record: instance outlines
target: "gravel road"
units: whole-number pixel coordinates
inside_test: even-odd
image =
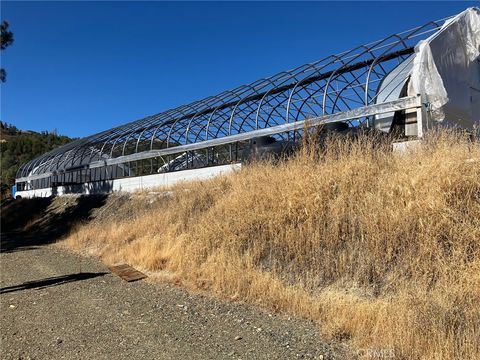
[[[172,285],[152,283],[148,279],[130,283],[126,282],[114,275],[99,261],[59,249],[50,245],[39,245],[30,237],[16,233],[2,234],[2,241],[10,245],[0,253],[0,283],[1,359],[241,359],[294,359],[298,358],[337,359],[345,358],[345,348],[322,340],[314,323],[285,315],[271,314],[249,305],[228,302],[188,292]],[[28,246],[30,240],[36,246]]]

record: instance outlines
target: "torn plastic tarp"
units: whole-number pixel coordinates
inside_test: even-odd
[[[445,115],[442,108],[448,101],[448,95],[434,61],[429,44],[427,40],[422,40],[417,45],[415,49],[416,55],[414,59],[411,77],[409,85],[409,95],[416,94],[424,94],[427,101],[429,102],[431,111],[431,118],[438,121],[443,120]]]
[[[415,49],[415,56],[408,91],[409,95],[423,94],[430,105],[430,119],[437,121],[446,121],[455,126],[460,126],[464,128],[473,128],[480,118],[480,111],[473,98],[480,89],[480,75],[478,59],[480,54],[480,10],[476,8],[469,8],[445,23],[440,30],[425,40],[418,43]]]

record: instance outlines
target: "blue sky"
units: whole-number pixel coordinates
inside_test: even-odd
[[[214,2],[210,3],[190,2],[1,2],[1,18],[9,22],[15,38],[14,44],[1,53],[1,62],[7,73],[7,82],[1,85],[1,120],[14,124],[19,128],[39,131],[56,129],[59,133],[75,137],[84,136],[220,92],[227,89],[342,51],[427,22],[455,14],[479,2],[295,2]]]

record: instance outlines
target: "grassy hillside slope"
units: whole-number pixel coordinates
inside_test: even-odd
[[[203,182],[180,185],[164,195],[145,193],[104,207],[94,221],[77,225],[62,245],[99,256],[107,263],[127,262],[142,269],[154,272],[162,279],[179,283],[192,289],[202,289],[227,298],[255,303],[270,309],[294,313],[317,321],[324,335],[351,343],[361,357],[381,354],[399,359],[479,359],[480,353],[480,147],[465,137],[449,133],[432,134],[421,146],[407,154],[393,153],[377,139],[363,137],[357,141],[333,140],[322,150],[308,145],[296,158],[277,164],[262,164],[250,166],[232,175]]]

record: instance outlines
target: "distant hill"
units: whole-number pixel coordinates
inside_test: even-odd
[[[59,135],[55,132],[42,131],[41,133],[28,130],[18,130],[15,126],[4,122],[0,122],[0,148],[1,158],[0,162],[1,184],[1,192],[2,198],[8,194],[15,180],[15,175],[20,165],[38,156],[59,146],[66,144],[74,139],[65,136]]]

